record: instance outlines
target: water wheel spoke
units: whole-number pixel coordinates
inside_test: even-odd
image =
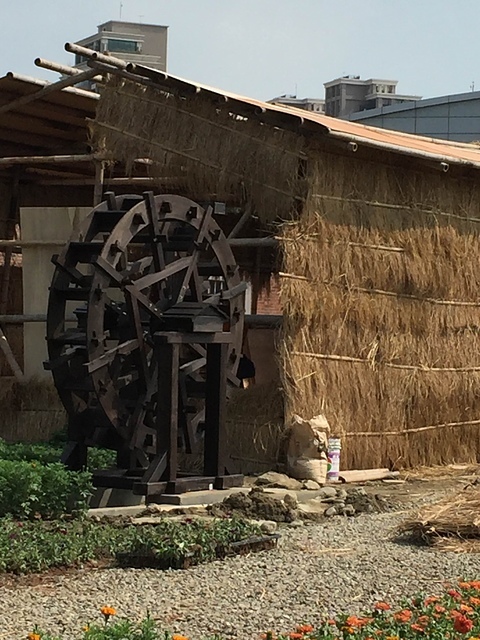
[[[165,268],[160,271],[142,277],[135,281],[135,286],[141,290],[145,289],[161,281],[169,278],[177,273],[189,268],[192,261],[192,256],[188,256],[174,261],[165,266]]]
[[[86,363],[88,373],[92,373],[103,367],[110,365],[116,357],[121,355],[125,356],[130,354],[139,347],[139,343],[136,338],[122,343],[107,351],[97,358]]]

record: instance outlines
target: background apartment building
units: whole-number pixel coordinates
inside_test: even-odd
[[[325,114],[335,117],[347,118],[353,113],[419,100],[421,96],[401,95],[396,93],[396,87],[399,81],[375,79],[362,80],[359,76],[345,76],[325,83]]]

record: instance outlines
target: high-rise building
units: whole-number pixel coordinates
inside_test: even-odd
[[[105,54],[109,53],[128,62],[133,62],[164,71],[167,69],[167,49],[168,27],[166,26],[112,20],[97,26],[98,32],[95,34],[77,41],[76,44]],[[75,67],[82,70],[87,69],[87,59],[80,55],[75,55]]]

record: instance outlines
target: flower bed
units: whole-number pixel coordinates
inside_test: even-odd
[[[419,596],[403,603],[402,607],[394,609],[386,602],[378,602],[370,612],[360,616],[343,614],[334,619],[326,620],[319,627],[315,628],[308,624],[299,625],[295,630],[277,634],[271,631],[258,635],[261,640],[439,640],[480,640],[480,581],[461,582],[454,588],[446,588],[442,595],[425,597]],[[150,616],[138,623],[127,620],[116,620],[116,610],[111,607],[102,607],[103,622],[84,626],[82,640],[188,640],[187,636],[175,635],[163,630]],[[28,636],[28,640],[61,640],[36,629]],[[214,640],[221,640],[221,636],[214,636]]]

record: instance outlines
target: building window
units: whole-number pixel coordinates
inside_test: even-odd
[[[107,45],[108,51],[113,52],[136,53],[141,52],[141,43],[137,41],[114,39],[107,39]]]

